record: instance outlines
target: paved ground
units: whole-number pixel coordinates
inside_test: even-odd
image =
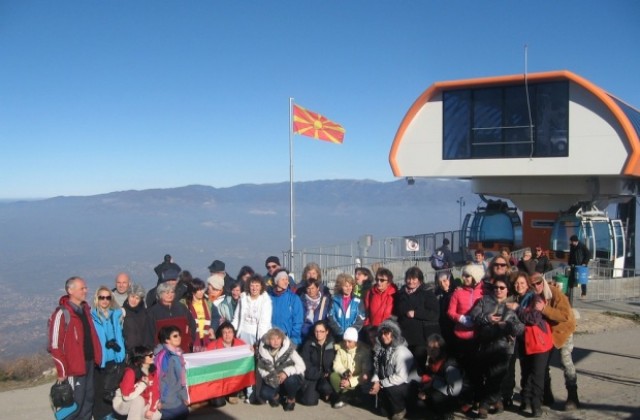
[[[574,359],[578,372],[579,395],[582,403],[582,409],[572,412],[563,412],[561,402],[545,411],[545,419],[640,419],[640,326],[628,320],[602,315],[602,310],[614,310],[614,308],[587,309],[580,304],[576,304],[580,311],[579,329],[575,339]],[[205,407],[194,412],[190,419],[245,419],[258,418],[262,420],[287,418],[316,419],[338,418],[343,419],[381,419],[369,411],[349,406],[336,411],[326,404],[321,403],[318,407],[304,407],[297,405],[293,413],[284,412],[281,408],[272,408],[268,405],[256,406],[241,404],[216,409]],[[50,385],[0,393],[0,419],[43,419],[52,418],[47,395]],[[558,401],[564,400],[566,393],[558,360],[552,370],[552,387]],[[507,412],[495,417],[507,420],[524,418],[516,413]],[[637,307],[624,307],[618,307],[617,311],[637,312]],[[457,418],[463,418],[462,414],[457,414]]]

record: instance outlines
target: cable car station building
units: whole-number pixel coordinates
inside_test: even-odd
[[[474,193],[508,199],[523,212],[521,237],[515,235],[514,247],[540,244],[557,252],[559,257],[568,250],[568,238],[573,232],[561,229],[553,239],[551,226],[557,221],[561,212],[578,212],[578,222],[583,224],[573,228],[596,254],[617,267],[624,263],[626,229],[635,229],[635,199],[640,172],[640,112],[587,80],[569,71],[549,72],[442,82],[436,82],[418,97],[402,121],[393,142],[389,156],[390,165],[395,176],[411,178],[424,177],[470,179]],[[610,234],[606,239],[595,234],[588,216],[612,203],[629,203],[623,224],[606,224]]]

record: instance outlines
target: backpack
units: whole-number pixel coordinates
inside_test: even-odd
[[[440,270],[446,268],[445,255],[443,250],[442,249],[438,249],[433,252],[433,253],[430,258],[432,268],[436,270]]]

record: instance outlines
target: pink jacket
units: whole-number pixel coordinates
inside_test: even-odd
[[[453,292],[447,312],[448,316],[455,322],[454,333],[458,338],[465,340],[469,340],[474,338],[475,330],[471,319],[462,319],[467,322],[461,322],[461,316],[466,316],[475,304],[483,295],[483,287],[481,281],[474,286],[470,287],[460,286]]]

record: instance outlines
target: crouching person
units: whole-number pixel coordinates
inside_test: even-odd
[[[400,329],[397,323],[391,319],[387,319],[380,324],[378,328],[377,342],[374,348],[372,385],[369,393],[376,396],[376,405],[383,415],[390,415],[391,420],[402,420],[406,414],[406,404],[409,391],[409,374],[413,366],[414,359],[406,344],[406,340],[402,337]]]
[[[421,381],[419,385],[418,399],[425,402],[426,407],[433,415],[433,420],[446,420],[453,419],[453,412],[459,405],[459,396],[463,388],[463,374],[454,358],[448,355],[444,338],[438,334],[432,334],[427,339],[427,360],[421,375]]]
[[[358,341],[358,332],[354,327],[350,327],[345,330],[342,342],[336,346],[336,354],[333,363],[333,371],[330,376],[330,382],[334,392],[331,403],[334,408],[338,409],[343,407],[346,401],[353,403],[359,401],[359,394],[364,393],[364,388],[368,385],[371,374],[371,353],[369,347],[365,344]]]
[[[129,363],[124,372],[123,378],[113,400],[113,408],[115,412],[121,415],[126,415],[128,420],[159,420],[162,414],[157,410],[158,394],[158,384],[156,380],[156,369],[153,363],[154,359],[154,355],[151,347],[141,346],[136,346],[131,352],[129,359]]]
[[[260,398],[269,402],[272,407],[276,407],[280,405],[282,393],[285,397],[283,407],[285,411],[293,411],[295,407],[296,395],[302,386],[305,369],[304,361],[296,351],[294,345],[281,329],[272,328],[265,334],[260,343],[258,351],[258,371],[262,381],[262,386],[260,392]]]
[[[317,405],[321,397],[325,402],[334,399],[332,395],[334,392],[329,381],[329,377],[332,371],[333,362],[335,357],[335,345],[333,340],[327,322],[321,320],[314,323],[312,334],[308,337],[303,346],[301,352],[301,356],[305,364],[305,371],[304,375],[305,385],[302,387],[299,400],[300,404],[310,406]]]

